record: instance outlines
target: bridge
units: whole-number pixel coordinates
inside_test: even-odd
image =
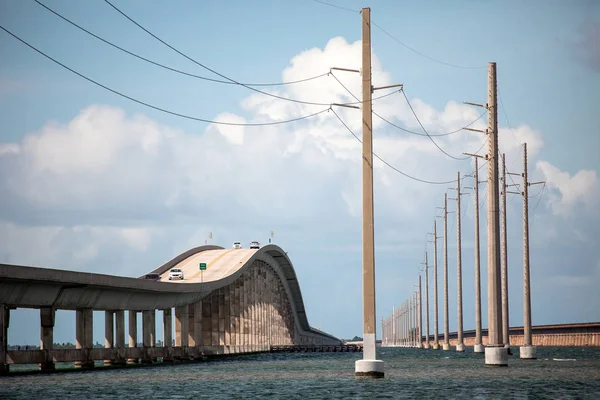
[[[341,346],[343,341],[309,325],[297,277],[292,264],[284,251],[276,245],[269,244],[259,249],[230,249],[209,245],[192,248],[150,272],[160,275],[160,281],[118,276],[0,264],[0,373],[8,373],[10,364],[39,364],[41,370],[54,371],[56,362],[73,362],[80,368],[93,368],[95,360],[104,360],[105,365],[121,365],[127,363],[151,363],[160,358],[165,362],[180,360],[200,359],[209,355],[240,354],[270,351],[273,346]],[[34,308],[40,310],[40,350],[7,350],[10,310],[17,308]],[[76,349],[53,349],[53,334],[56,310],[76,310]],[[95,309],[105,311],[105,348],[93,348],[93,324],[92,313]],[[163,312],[164,346],[156,346],[156,311]],[[169,282],[168,275],[171,268],[181,268],[186,280]],[[143,343],[137,343],[137,319],[141,312]],[[128,344],[125,343],[125,310],[128,315]],[[175,336],[173,345],[173,313],[175,317]],[[206,270],[198,269],[201,263]]]

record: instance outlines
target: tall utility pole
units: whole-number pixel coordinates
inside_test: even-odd
[[[437,239],[440,239],[437,235],[437,223],[434,218],[434,229],[432,234],[433,238],[434,260],[434,316],[434,341],[432,347],[435,350],[439,350],[439,341],[438,334],[439,330],[438,323],[438,276],[437,267],[438,263],[437,248]]]
[[[533,185],[544,183],[542,182],[528,183],[528,177],[527,154],[527,145],[525,142],[523,145],[524,168],[522,176],[523,178],[523,189],[522,193],[523,199],[523,258],[524,262],[523,269],[524,295],[524,344],[520,349],[520,359],[536,359],[536,347],[532,344],[531,325],[531,306],[530,283],[529,243],[528,207],[528,186]]]
[[[448,299],[448,243],[447,216],[448,212],[447,207],[447,192],[444,195],[444,260],[444,337],[443,350],[450,350],[449,335],[449,322]]]
[[[497,95],[496,62],[490,62],[488,66],[488,130],[489,134],[488,143],[488,158],[489,162],[488,171],[488,345],[485,349],[485,365],[508,366],[508,353],[502,342],[501,293],[500,248],[499,209],[498,148]]]
[[[423,348],[422,339],[422,305],[421,284],[421,276],[419,273],[418,286],[418,316],[419,320],[418,325],[418,348]]]
[[[502,268],[501,272],[502,288],[502,322],[503,342],[506,348],[510,346],[509,323],[508,289],[507,242],[507,228],[506,221],[507,217],[506,202],[506,194],[507,190],[506,177],[506,172],[505,155],[503,152],[502,157],[502,189],[501,193],[502,205],[501,228],[502,240]]]
[[[476,302],[475,306],[476,336],[474,348],[474,353],[484,353],[484,348],[482,341],[481,328],[482,330],[481,316],[480,267],[480,234],[479,211],[479,190],[478,157],[475,157],[474,186],[474,202],[475,214],[474,218],[475,222],[475,292]]]
[[[429,338],[430,338],[429,333],[429,306],[428,281],[429,283],[428,274],[428,268],[429,270],[428,261],[428,256],[426,251],[425,254],[425,278],[426,296],[425,294],[426,300],[426,313],[425,311],[426,318],[426,333],[424,349],[429,349],[430,345]]]
[[[457,198],[452,199],[457,201],[457,207],[456,211],[457,221],[457,316],[458,322],[457,327],[457,339],[456,352],[465,352],[463,340],[463,319],[462,310],[463,312],[462,303],[462,262],[461,239],[461,196],[464,193],[461,193],[460,178],[460,170],[457,174]]]
[[[363,113],[362,118],[363,122],[362,139],[362,176],[363,208],[362,212],[363,222],[362,228],[363,258],[363,359],[355,361],[355,377],[367,377],[380,378],[384,376],[384,362],[376,359],[376,339],[375,324],[376,318],[375,295],[374,229],[373,182],[372,117],[371,47],[371,31],[370,8],[363,8],[361,12],[362,20],[362,105]]]

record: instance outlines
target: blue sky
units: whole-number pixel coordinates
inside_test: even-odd
[[[361,333],[360,146],[330,112],[305,121],[268,128],[226,128],[178,118],[138,105],[93,85],[49,61],[2,31],[0,35],[0,190],[2,194],[0,262],[138,276],[213,235],[213,242],[228,248],[234,240],[266,242],[271,229],[296,266],[311,325],[345,338]],[[472,122],[480,113],[460,102],[487,102],[487,62],[497,61],[499,93],[504,107],[499,111],[500,141],[512,173],[522,170],[520,143],[529,142],[531,179],[547,181],[543,196],[531,199],[532,323],[598,321],[600,253],[594,244],[598,233],[600,121],[597,93],[600,88],[600,7],[596,1],[466,1],[332,2],[352,10],[370,6],[373,21],[398,40],[428,57],[413,52],[373,26],[374,84],[402,83],[417,114],[432,133],[446,133]],[[330,67],[360,68],[361,15],[308,0],[282,1],[178,2],[114,1],[115,5],[164,40],[205,65],[241,82],[277,82],[327,73]],[[306,106],[258,95],[245,88],[202,81],[169,72],[126,55],[73,27],[32,1],[0,2],[0,25],[77,71],[123,93],[167,109],[207,119],[253,121],[288,119],[322,110],[327,106]],[[447,185],[435,186],[413,182],[386,167],[375,164],[377,317],[386,316],[412,292],[437,206],[441,206]],[[216,77],[162,45],[101,1],[43,0],[46,5],[103,38],[150,59],[197,75]],[[448,160],[427,138],[412,136],[375,121],[375,151],[400,170],[429,180],[449,180],[472,169],[471,161]],[[511,325],[522,325],[521,198],[509,199],[509,274]],[[353,101],[330,76],[309,83],[264,89],[290,98],[320,102]],[[466,195],[463,222],[464,328],[473,328],[473,204]],[[374,109],[402,127],[420,129],[400,93],[375,102]],[[10,336],[37,342],[35,312],[17,311],[11,320]],[[438,140],[441,147],[454,155],[478,149],[482,143],[478,135],[464,132]],[[456,299],[455,223],[449,218],[450,299]],[[72,315],[56,328],[58,341],[74,340]],[[360,111],[343,109],[337,113],[360,135]],[[358,95],[361,80],[355,75],[341,73],[336,75]],[[450,327],[455,329],[455,303],[450,301]],[[484,244],[486,224],[483,204],[481,230]],[[95,340],[102,338],[102,326],[96,326]]]

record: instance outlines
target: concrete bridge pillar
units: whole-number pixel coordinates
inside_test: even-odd
[[[4,375],[8,374],[9,370],[9,366],[7,362],[7,354],[8,332],[9,321],[10,311],[4,304],[0,304],[0,375]]]
[[[115,364],[122,365],[126,363],[124,356],[125,340],[125,310],[119,310],[115,312],[115,323],[116,329],[115,346],[117,350],[117,356],[114,362]]]
[[[195,346],[197,353],[199,359],[203,353],[202,346],[206,344],[203,339],[203,326],[204,322],[203,313],[203,305],[204,301],[201,300],[191,305],[190,306],[190,312],[194,311],[191,319],[190,317],[190,321],[193,321],[193,325],[194,325],[192,334],[193,340],[193,344],[190,340],[190,346]]]
[[[137,348],[137,311],[129,310],[128,313],[129,324],[128,329],[128,336],[129,336],[128,340],[129,348]],[[130,364],[137,364],[139,359],[135,358],[128,358],[127,363]]]
[[[188,345],[191,349],[192,348],[196,346],[195,333],[196,329],[195,318],[195,311],[196,305],[194,304],[190,304],[187,306],[188,310]]]
[[[175,332],[176,334],[175,339],[175,343],[177,347],[187,348],[189,344],[188,338],[189,326],[189,312],[188,305],[181,306],[177,306],[175,309]]]
[[[230,353],[232,320],[231,313],[231,300],[232,284],[231,284],[223,288],[223,308],[222,306],[223,314],[223,329],[224,351],[225,355]]]
[[[53,349],[53,330],[55,322],[55,309],[51,307],[42,307],[40,310],[40,319],[41,323],[40,338],[40,348],[44,353],[44,362],[40,363],[39,366],[42,371],[55,371],[55,364],[49,351]]]
[[[94,362],[91,358],[91,354],[90,353],[93,347],[93,312],[91,308],[76,309],[76,348],[83,350],[82,360],[74,362],[76,367],[85,368],[94,368]]]
[[[211,322],[210,337],[210,342],[205,344],[207,345],[210,343],[211,346],[213,346],[213,352],[219,345],[219,299],[218,290],[214,290],[216,291],[211,292],[209,299],[210,311],[211,316],[210,317]]]
[[[114,311],[105,311],[105,349],[114,349]],[[104,359],[104,365],[113,365],[116,360],[110,359]]]
[[[241,334],[241,352],[247,352],[249,347],[249,332],[248,309],[248,280],[247,275],[245,272],[241,277],[241,288],[240,299],[241,305],[240,312]]]
[[[155,310],[144,310],[142,313],[143,342],[144,354],[141,360],[142,364],[150,364],[153,362],[150,349],[155,347],[155,329],[154,318]]]
[[[219,353],[222,354],[224,353],[225,341],[225,289],[227,289],[223,287],[218,289],[218,337]]]
[[[172,351],[172,309],[168,308],[163,310],[163,341],[164,339],[163,348],[163,362],[169,362],[173,361]]]

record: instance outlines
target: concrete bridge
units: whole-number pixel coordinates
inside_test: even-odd
[[[39,364],[41,370],[53,370],[56,362],[73,362],[81,368],[93,368],[95,360],[104,360],[104,364],[151,363],[161,357],[165,361],[197,359],[207,355],[247,353],[269,351],[273,345],[342,345],[341,340],[311,327],[308,322],[298,281],[291,262],[283,250],[275,245],[266,245],[258,250],[242,249],[227,249],[209,245],[190,249],[152,271],[161,276],[161,281],[70,271],[0,264],[0,373],[7,373],[10,364]],[[40,310],[40,350],[7,350],[10,310],[16,308],[35,308]],[[53,335],[56,310],[76,310],[76,349],[53,349]],[[92,348],[92,310],[105,310],[105,348]],[[156,311],[163,312],[164,346],[156,347]],[[171,268],[182,268],[186,279],[182,281],[167,281],[168,274]],[[137,318],[141,312],[143,336],[141,347],[137,340]],[[125,311],[128,315],[128,343],[125,339]],[[175,344],[173,347],[173,308],[175,317]],[[206,270],[199,271],[200,262],[206,265]]]

